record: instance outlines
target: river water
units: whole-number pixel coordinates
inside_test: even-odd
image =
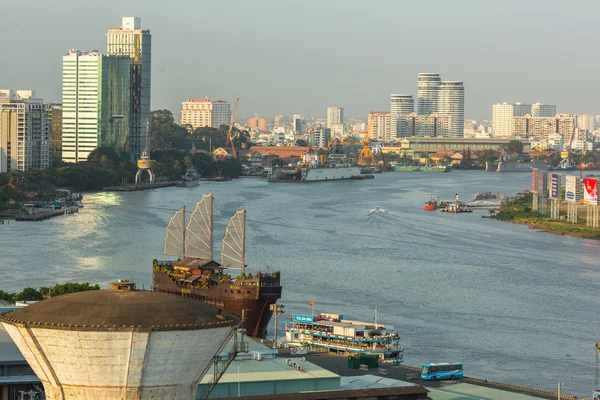
[[[478,210],[472,214],[450,215],[422,210],[430,191],[449,201],[457,192],[467,201],[480,191],[513,194],[530,186],[530,174],[516,173],[493,174],[476,171],[455,171],[445,174],[385,173],[370,181],[344,181],[308,184],[271,184],[259,179],[240,179],[229,182],[203,182],[197,188],[170,188],[128,193],[88,193],[84,198],[85,206],[78,215],[66,216],[38,223],[24,222],[0,225],[0,289],[12,291],[70,281],[100,283],[106,288],[111,279],[134,279],[139,286],[150,287],[152,258],[161,258],[164,229],[173,210],[185,204],[190,211],[203,193],[215,193],[215,245],[218,249],[228,219],[238,208],[248,209],[247,260],[251,270],[281,270],[285,313],[311,313],[309,301],[315,298],[315,312],[340,313],[351,319],[373,320],[376,306],[379,322],[394,326],[401,334],[407,365],[441,361],[465,362],[466,375],[555,391],[558,380],[564,383],[563,392],[588,397],[595,383],[595,341],[599,341],[597,315],[600,242],[533,231],[524,226],[480,218],[488,212]],[[374,206],[381,206],[387,213],[366,215]]]

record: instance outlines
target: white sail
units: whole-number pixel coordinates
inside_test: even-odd
[[[246,210],[240,210],[231,218],[226,230],[226,234],[222,242],[222,250],[221,254],[223,267],[227,268],[244,270],[245,266],[245,241],[246,219]]]
[[[213,254],[213,212],[214,198],[212,193],[203,196],[201,200],[197,203],[194,211],[191,215],[187,228],[185,241],[186,255],[188,257],[204,258],[212,260]]]
[[[185,224],[185,207],[184,207],[172,216],[166,229],[166,233],[164,243],[164,249],[163,254],[168,255],[181,257],[185,256],[184,251],[184,238],[185,234],[184,230]]]

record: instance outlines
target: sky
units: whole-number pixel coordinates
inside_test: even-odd
[[[138,16],[142,18],[142,27],[152,32],[152,109],[166,108],[179,115],[182,102],[189,98],[209,98],[226,100],[233,104],[240,97],[240,120],[255,115],[300,114],[306,117],[325,117],[327,106],[344,106],[345,116],[366,118],[368,111],[389,111],[389,98],[392,93],[416,94],[418,72],[439,72],[443,80],[465,81],[465,117],[491,119],[493,104],[499,102],[539,102],[557,105],[557,112],[600,114],[598,103],[600,54],[598,50],[600,2],[593,0],[567,2],[563,0],[438,0],[218,0],[30,0],[26,1],[3,1],[0,19],[0,88],[34,89],[38,97],[57,102],[61,99],[62,55],[71,48],[106,50],[106,31],[121,24],[121,16]]]

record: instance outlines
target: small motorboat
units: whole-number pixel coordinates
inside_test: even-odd
[[[424,208],[424,210],[428,211],[432,211],[436,210],[439,206],[439,198],[434,198],[432,194],[430,194],[430,196],[429,200],[425,203]]]
[[[377,206],[373,209],[369,210],[369,215],[373,213],[385,213],[385,210],[382,209],[378,206]]]

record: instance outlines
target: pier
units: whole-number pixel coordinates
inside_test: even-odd
[[[61,215],[79,213],[79,207],[75,206],[69,206],[58,209],[40,209],[22,210],[24,209],[8,210],[0,213],[0,224],[4,224],[4,221],[14,220],[17,221],[43,221]]]

